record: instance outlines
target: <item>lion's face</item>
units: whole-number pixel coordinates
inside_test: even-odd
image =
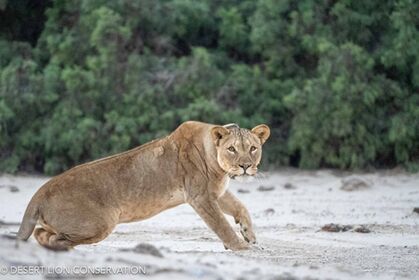
[[[221,168],[232,178],[239,176],[251,176],[256,175],[262,154],[262,146],[268,138],[270,134],[270,128],[266,125],[262,124],[255,127],[251,130],[243,129],[235,125],[217,126],[212,129],[212,135],[217,151],[217,161]]]

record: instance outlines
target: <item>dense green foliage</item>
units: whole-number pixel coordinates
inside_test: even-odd
[[[325,167],[349,168],[388,167],[400,164],[415,169],[419,164],[419,2],[412,0],[376,0],[366,1],[344,0],[247,0],[243,1],[181,0],[126,0],[106,1],[102,0],[44,1],[42,5],[30,6],[31,0],[0,0],[0,170],[11,172],[19,170],[33,170],[53,174],[81,162],[128,149],[168,133],[185,120],[198,120],[215,123],[236,122],[246,128],[264,122],[272,127],[272,136],[265,150],[265,159],[275,165],[295,165],[308,168]]]

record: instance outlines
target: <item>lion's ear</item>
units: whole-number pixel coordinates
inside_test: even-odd
[[[214,142],[217,146],[219,145],[219,141],[224,137],[230,133],[228,129],[224,127],[220,126],[216,126],[211,129],[211,135]]]
[[[269,137],[270,135],[270,129],[267,125],[263,124],[260,124],[252,129],[251,132],[254,133],[260,140],[262,145],[263,144],[264,144]]]

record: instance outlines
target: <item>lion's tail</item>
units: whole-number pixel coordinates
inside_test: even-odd
[[[27,240],[31,235],[37,223],[39,215],[39,205],[35,195],[31,200],[25,211],[21,225],[17,234],[17,239],[23,240]]]

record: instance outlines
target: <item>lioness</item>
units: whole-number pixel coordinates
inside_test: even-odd
[[[270,135],[270,128],[262,123],[251,130],[239,128],[236,124],[221,126],[192,121],[188,121],[182,124],[168,136],[148,143],[126,152],[77,166],[51,179],[38,190],[32,198],[26,210],[17,237],[22,240],[28,240],[38,221],[41,226],[35,230],[34,236],[41,245],[54,250],[66,250],[80,244],[87,244],[99,242],[108,236],[118,223],[132,222],[146,219],[162,211],[188,202],[198,214],[223,242],[226,248],[233,250],[249,249],[249,243],[256,242],[249,213],[243,204],[227,189],[230,178],[255,175],[261,159],[262,145]],[[235,221],[240,224],[242,235],[247,242],[239,238],[224,216],[223,212],[234,217]]]

